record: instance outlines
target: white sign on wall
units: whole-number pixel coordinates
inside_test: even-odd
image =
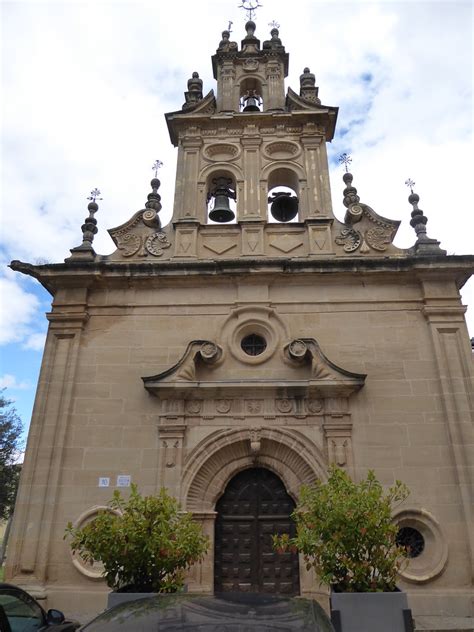
[[[110,483],[110,478],[108,477],[99,477],[98,482],[98,486],[101,487],[109,487]]]
[[[130,487],[131,480],[131,476],[129,475],[118,475],[117,478],[116,486],[119,487]]]

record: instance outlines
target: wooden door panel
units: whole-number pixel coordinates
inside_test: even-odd
[[[224,494],[216,505],[217,513],[215,539],[215,592],[234,591],[279,593],[290,595],[299,594],[299,578],[298,555],[290,553],[278,554],[273,550],[272,535],[276,533],[294,533],[294,524],[289,517],[294,508],[294,503],[277,476],[262,468],[254,468],[240,473],[230,481]]]

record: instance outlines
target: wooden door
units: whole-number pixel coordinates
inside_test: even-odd
[[[215,592],[237,591],[275,593],[289,595],[299,594],[299,567],[297,554],[289,553],[280,554],[274,551],[272,543],[272,534],[295,533],[294,524],[290,517],[295,505],[280,479],[270,471],[262,468],[252,468],[239,473],[229,483],[223,495],[216,505],[217,513],[215,535]]]

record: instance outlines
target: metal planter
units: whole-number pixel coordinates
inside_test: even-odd
[[[380,593],[340,593],[332,592],[331,597],[331,619],[336,632],[385,632],[414,632],[412,616],[409,608],[406,594],[402,592]]]

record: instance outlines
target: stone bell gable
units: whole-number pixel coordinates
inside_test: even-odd
[[[37,279],[52,295],[49,326],[9,547],[6,577],[53,605],[85,619],[105,607],[107,589],[98,564],[87,564],[72,554],[63,537],[66,524],[84,525],[106,507],[114,489],[126,490],[131,481],[145,494],[155,494],[164,485],[202,525],[211,542],[207,556],[187,577],[188,591],[243,590],[311,595],[327,603],[327,594],[294,553],[279,557],[272,547],[271,534],[292,532],[292,513],[302,485],[326,477],[330,463],[346,469],[357,480],[372,468],[385,486],[401,478],[412,492],[393,517],[403,536],[415,538],[416,553],[399,575],[414,613],[466,616],[472,611],[474,563],[473,506],[473,361],[459,290],[474,271],[474,255],[449,256],[427,232],[427,219],[411,181],[406,217],[415,231],[414,246],[403,250],[394,244],[399,222],[388,219],[390,208],[373,210],[357,190],[345,156],[340,211],[333,212],[326,145],[334,137],[338,108],[324,105],[314,74],[304,67],[298,92],[285,87],[289,58],[276,27],[262,45],[250,20],[239,44],[225,30],[211,61],[218,89],[206,91],[197,71],[187,81],[182,108],[164,116],[178,155],[172,222],[163,226],[158,160],[145,205],[121,225],[107,229],[117,249],[110,255],[97,254],[92,244],[98,230],[99,190],[91,191],[80,242],[61,263],[38,265],[13,260],[10,268]]]

